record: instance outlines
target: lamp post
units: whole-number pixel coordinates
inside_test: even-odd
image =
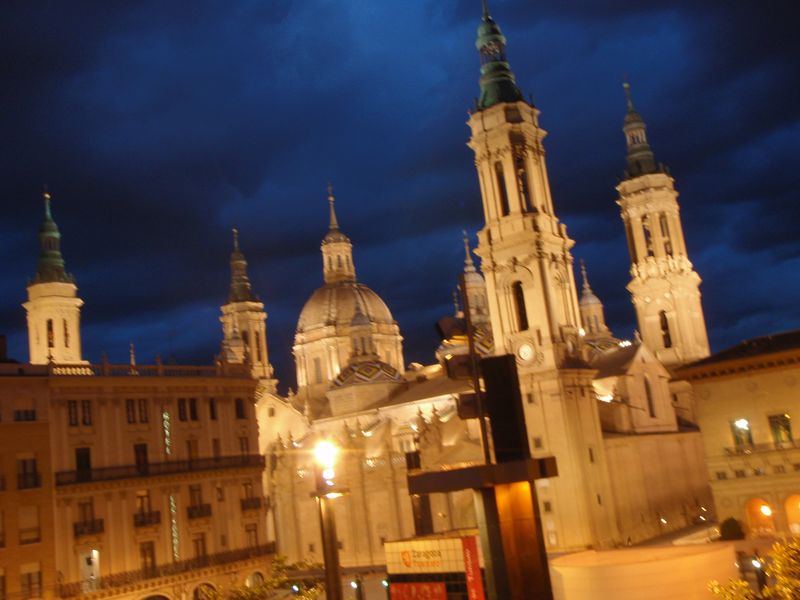
[[[336,531],[335,516],[333,511],[332,500],[343,495],[345,490],[337,487],[335,481],[335,466],[339,448],[330,441],[322,440],[316,445],[314,452],[316,463],[316,489],[313,495],[317,500],[319,512],[325,572],[326,596],[327,600],[343,600],[341,581],[341,572],[338,549],[338,539]]]

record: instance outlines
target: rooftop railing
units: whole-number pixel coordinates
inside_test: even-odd
[[[236,562],[264,556],[275,553],[275,542],[266,544],[207,555],[187,560],[177,561],[167,564],[108,575],[89,581],[57,584],[55,588],[56,597],[67,598],[80,597],[95,591],[108,591],[121,587],[139,584],[148,580],[185,573],[193,570]]]
[[[81,470],[63,471],[57,472],[55,476],[56,486],[90,483],[90,482],[149,477],[189,472],[248,467],[265,467],[265,457],[261,455],[240,455],[238,456],[226,456],[185,460],[179,460],[133,465],[128,465]]]
[[[111,364],[107,362],[95,364],[74,364],[68,365],[58,364],[34,365],[19,363],[0,364],[0,376],[106,376],[121,377],[125,376],[154,377],[218,377],[251,378],[251,365],[219,362],[213,365],[200,366],[188,365],[166,365],[157,360],[155,365]]]
[[[767,452],[800,448],[800,442],[793,440],[788,441],[760,443],[756,444],[750,444],[724,448],[725,454],[729,456],[746,455],[763,452]]]

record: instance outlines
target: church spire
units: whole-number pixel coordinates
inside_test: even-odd
[[[238,229],[233,228],[233,248],[230,259],[231,271],[231,283],[228,300],[229,303],[238,302],[259,302],[257,296],[253,293],[247,272],[247,262],[244,255],[240,250]]]
[[[471,248],[470,248],[468,235],[466,230],[462,230],[463,240],[465,252],[465,267],[464,269],[465,273],[473,273],[477,272],[472,258]]]
[[[653,152],[647,140],[646,125],[640,114],[635,110],[632,98],[630,85],[627,81],[623,83],[627,104],[627,110],[624,120],[623,131],[625,135],[627,148],[627,168],[625,174],[626,179],[637,177],[641,175],[653,173],[662,171],[655,160]]]
[[[594,293],[590,286],[585,263],[583,259],[580,260],[580,265],[582,280],[582,292],[580,300],[580,305],[593,304],[600,304],[601,302],[597,296]]]
[[[344,281],[353,283],[356,279],[355,270],[352,258],[352,244],[349,238],[340,230],[334,207],[335,199],[332,186],[329,182],[327,189],[329,208],[329,229],[322,242],[321,248],[323,256],[323,271],[325,283],[334,283]]]
[[[329,228],[331,231],[339,229],[338,221],[336,216],[334,204],[335,202],[335,197],[333,191],[333,187],[331,183],[328,183],[327,189],[328,193],[329,211]]]
[[[60,233],[57,225],[53,219],[51,209],[51,196],[45,185],[43,193],[44,207],[44,218],[39,230],[40,251],[37,264],[37,270],[33,283],[65,282],[74,283],[72,276],[66,273],[64,260],[60,250]]]
[[[483,0],[483,10],[482,21],[478,28],[476,44],[480,56],[481,68],[480,86],[481,92],[477,107],[481,110],[503,102],[514,102],[523,100],[523,96],[516,84],[515,76],[507,60],[505,51],[506,39],[499,27],[490,15],[487,0]]]

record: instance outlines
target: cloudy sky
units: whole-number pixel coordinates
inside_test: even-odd
[[[150,362],[158,351],[167,360],[208,363],[219,347],[218,305],[226,298],[231,227],[238,225],[255,289],[267,305],[270,355],[285,385],[294,385],[290,349],[299,310],[322,279],[319,243],[327,228],[326,182],[334,182],[340,223],[354,242],[358,276],[386,299],[405,336],[406,360],[429,362],[437,342],[432,323],[451,310],[451,291],[462,262],[461,229],[475,233],[483,221],[465,119],[477,93],[478,61],[473,42],[480,15],[480,0],[241,0],[234,2],[31,2],[6,3],[0,26],[0,184],[4,209],[0,227],[0,332],[8,333],[11,356],[27,358],[23,303],[26,283],[35,270],[42,183],[50,186],[68,268],[76,276],[82,298],[85,357],[96,362],[104,350],[114,361],[126,361],[128,342],[136,343],[139,362]],[[714,350],[748,337],[800,327],[800,161],[800,39],[795,1],[491,0],[492,12],[509,39],[508,54],[520,85],[541,109],[555,208],[577,243],[574,254],[587,260],[592,285],[605,304],[615,334],[629,337],[636,326],[627,292],[628,257],[613,189],[624,167],[622,79],[630,78],[638,111],[646,118],[657,159],[669,165],[677,181],[690,256],[704,281],[702,292]]]

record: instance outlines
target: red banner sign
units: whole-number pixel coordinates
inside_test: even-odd
[[[485,600],[483,584],[481,575],[476,537],[473,536],[461,537],[467,587],[467,596],[468,600]]]
[[[440,582],[430,583],[392,583],[390,587],[391,600],[447,600],[446,588],[444,583]]]

